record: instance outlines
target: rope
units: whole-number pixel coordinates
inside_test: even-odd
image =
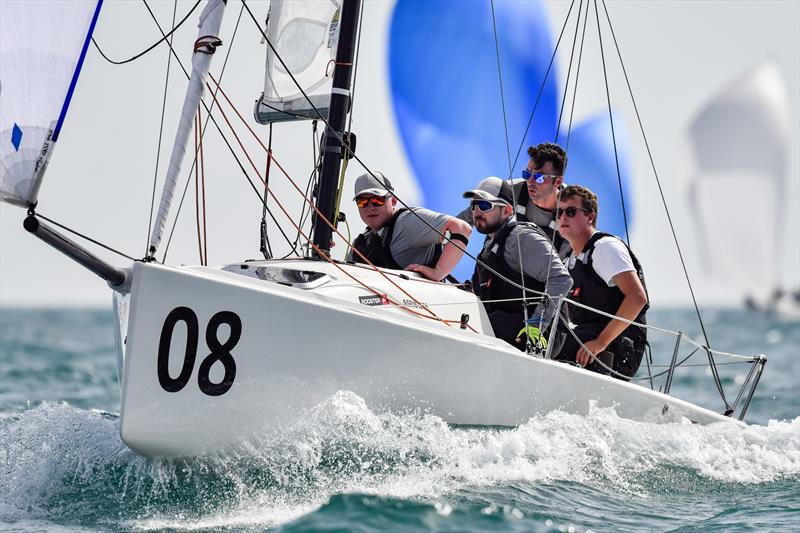
[[[92,41],[101,56],[108,62],[115,65],[122,65],[133,61],[143,56],[152,50],[161,43],[166,41],[188,18],[193,13],[202,0],[198,0],[191,9],[176,26],[175,26],[166,34],[162,31],[163,37],[143,51],[126,60],[116,61],[107,57],[92,36]],[[146,0],[143,0],[143,2],[152,16],[155,18]]]
[[[533,118],[537,109],[553,64],[562,38],[574,4],[575,0],[571,0],[570,6],[561,29],[561,31],[541,84],[525,130],[522,136],[512,167],[515,166],[523,149],[525,143],[525,139],[527,135],[533,120]]]
[[[605,2],[602,0],[604,10],[619,59],[640,129],[662,202],[681,263],[702,332],[704,337],[711,366],[717,388],[728,410],[730,406],[725,396],[711,353],[710,343],[699,308],[681,249],[667,204],[649,143],[647,138],[625,66]]]
[[[602,41],[602,33],[600,27],[600,21],[597,6],[597,0],[594,0],[594,7],[596,19],[603,71],[607,100],[607,104],[613,144],[616,170],[617,174],[620,196],[624,224],[625,228],[626,243],[630,249],[630,239],[624,195],[623,191],[616,138],[610,99],[610,92],[608,82],[607,72],[604,54],[604,49]]]
[[[260,231],[260,250],[266,259],[269,259],[273,256],[269,240],[266,222],[267,209],[266,208],[266,188],[269,182],[271,166],[272,152],[273,124],[269,123],[269,129],[267,159],[266,163],[265,176],[264,207],[263,205],[262,216]]]
[[[200,195],[199,190],[199,178],[198,174],[199,170],[199,165],[194,166],[195,181],[195,196],[196,218],[197,244],[198,244],[199,258],[200,264],[204,266],[203,259],[203,251],[201,235],[200,211],[199,202]],[[195,125],[194,130],[194,137],[195,159],[198,155],[198,133],[200,129],[199,104],[198,106],[198,112],[195,116],[194,121]]]
[[[570,53],[570,60],[566,77],[566,81],[558,116],[556,132],[554,142],[558,143],[559,135],[566,98],[569,85],[577,38],[581,17],[580,16],[583,3],[583,0],[580,0],[579,5],[578,16],[576,20],[576,26],[572,46]],[[575,85],[577,86],[577,77],[576,75]]]
[[[33,212],[33,210],[29,210],[29,214],[33,213],[38,217],[60,228],[100,247],[127,259],[134,262],[137,260],[132,257],[98,241],[86,235],[59,223],[43,215],[39,212]]]
[[[571,130],[573,122],[576,99],[578,86],[578,82],[582,60],[582,56],[585,39],[586,28],[588,19],[588,14],[589,4],[587,0],[586,13],[584,17],[584,22],[582,31],[581,42],[578,59],[578,66],[577,64],[575,83],[573,89],[573,93],[571,105],[570,115],[567,132],[567,137],[564,149],[566,154],[568,152],[571,136]]]
[[[162,143],[166,104],[172,54],[168,53],[167,56],[168,57],[166,71],[159,130],[156,159],[154,171],[152,192],[148,224],[147,239],[145,249],[145,255],[147,255],[147,249],[149,245],[152,229],[154,207],[158,173]],[[174,28],[177,6],[177,0],[174,0],[173,11],[172,25]],[[173,40],[171,37],[168,42],[171,49]]]
[[[508,166],[509,180],[513,179],[513,167],[511,161],[507,116],[502,75],[499,41],[496,25],[496,21],[494,4],[494,0],[490,1],[491,6],[493,33],[495,47],[501,104]],[[528,310],[526,298],[524,264],[522,254],[521,238],[520,231],[516,231],[516,236],[518,257],[518,261],[520,266],[520,283],[523,288],[522,293],[523,327],[528,323]],[[514,209],[517,204],[516,191],[512,183],[511,187],[512,195],[512,202]],[[529,338],[526,334],[526,351],[532,346]],[[545,292],[548,286],[545,282]]]

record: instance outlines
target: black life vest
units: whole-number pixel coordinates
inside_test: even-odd
[[[550,217],[548,224],[544,226],[536,223],[536,221],[528,219],[526,214],[530,199],[526,181],[517,182],[513,185],[514,191],[510,190],[512,186],[510,182],[504,180],[499,196],[505,199],[510,203],[517,202],[514,206],[514,210],[517,220],[521,222],[528,222],[537,224],[548,238],[552,242],[557,253],[559,252],[566,241],[556,230],[557,225],[557,221],[555,217],[556,211],[552,211]]]
[[[522,324],[524,315],[522,298],[522,289],[493,274],[488,267],[517,284],[521,284],[520,273],[510,267],[504,258],[505,244],[510,233],[517,225],[529,227],[536,232],[544,233],[538,225],[527,222],[510,222],[500,229],[493,240],[490,247],[483,249],[479,255],[473,279],[473,290],[484,303],[485,308],[488,313],[498,310],[520,314],[519,324]],[[526,288],[541,292],[545,291],[545,283],[529,276],[524,275],[524,284]],[[532,302],[528,307],[528,313],[531,317],[537,302]],[[492,302],[488,300],[514,300],[512,301]],[[528,296],[535,298],[530,292]]]
[[[404,268],[396,262],[391,253],[390,247],[395,225],[399,216],[408,209],[401,208],[396,210],[393,215],[384,225],[385,230],[382,237],[378,232],[373,232],[368,228],[354,240],[352,245],[354,249],[360,251],[373,265],[380,267],[401,270]],[[434,249],[434,253],[430,261],[425,265],[434,268],[441,256],[443,245],[437,244]],[[353,253],[352,258],[355,263],[366,263],[358,254]]]
[[[569,272],[573,279],[573,286],[569,294],[570,298],[576,302],[610,314],[615,315],[624,298],[622,291],[617,286],[609,287],[606,283],[593,268],[593,254],[597,241],[604,237],[619,238],[606,233],[596,232],[587,243],[583,251],[575,260],[574,265],[569,268]],[[571,321],[580,326],[595,329],[599,332],[610,322],[610,318],[576,306],[567,304],[570,315]],[[634,325],[629,325],[620,336],[626,336],[634,340],[642,340],[646,335],[645,329]],[[641,265],[635,255],[625,243],[621,240],[628,250],[634,267],[641,283],[647,294],[644,275]],[[646,325],[646,312],[650,306],[648,301],[634,321]]]

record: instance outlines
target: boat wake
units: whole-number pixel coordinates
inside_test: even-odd
[[[593,408],[587,417],[556,412],[532,419],[516,429],[451,427],[435,416],[416,413],[401,415],[372,412],[357,395],[342,390],[308,412],[297,424],[278,435],[266,435],[224,453],[189,459],[147,459],[133,453],[119,440],[117,415],[95,410],[81,410],[64,403],[48,403],[0,420],[0,520],[6,522],[53,520],[63,524],[144,529],[180,529],[272,527],[333,504],[346,505],[350,494],[364,495],[358,502],[377,497],[422,502],[439,514],[451,512],[442,501],[502,486],[540,487],[556,483],[577,484],[597,490],[609,490],[647,499],[664,492],[695,492],[699,483],[706,490],[727,490],[726,485],[757,484],[796,479],[800,474],[800,417],[786,422],[772,421],[766,426],[739,427],[734,424],[693,425],[688,421],[670,424],[649,424],[619,418],[613,409]]]

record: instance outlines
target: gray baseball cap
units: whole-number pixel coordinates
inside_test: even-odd
[[[480,181],[474,189],[462,193],[464,198],[485,200],[511,205],[505,198],[501,197],[501,191],[504,185],[504,180],[498,177],[490,176]]]
[[[394,192],[393,186],[383,173],[375,171],[371,174],[367,173],[360,176],[356,179],[354,189],[354,200],[360,196],[367,195],[384,197]]]

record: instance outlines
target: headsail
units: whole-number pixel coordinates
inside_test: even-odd
[[[49,1],[3,0],[0,4],[0,200],[23,206],[35,205],[42,179],[65,117],[103,0]]]
[[[333,63],[337,47],[341,9],[341,0],[306,0],[302,2],[286,2],[282,0],[272,0],[270,4],[267,33],[269,40],[303,90],[323,117],[327,117],[332,81],[328,74],[333,72]],[[317,118],[317,113],[300,91],[273,51],[268,48],[266,58],[265,91],[256,103],[255,114],[257,121],[263,124],[309,118]]]
[[[171,156],[157,216],[148,249],[148,255],[153,255],[157,249],[162,237],[184,155],[186,145],[193,127],[193,123],[203,92],[206,78],[215,49],[222,43],[218,38],[225,7],[225,0],[209,0],[200,17],[198,38],[195,44],[192,60],[192,71]]]

